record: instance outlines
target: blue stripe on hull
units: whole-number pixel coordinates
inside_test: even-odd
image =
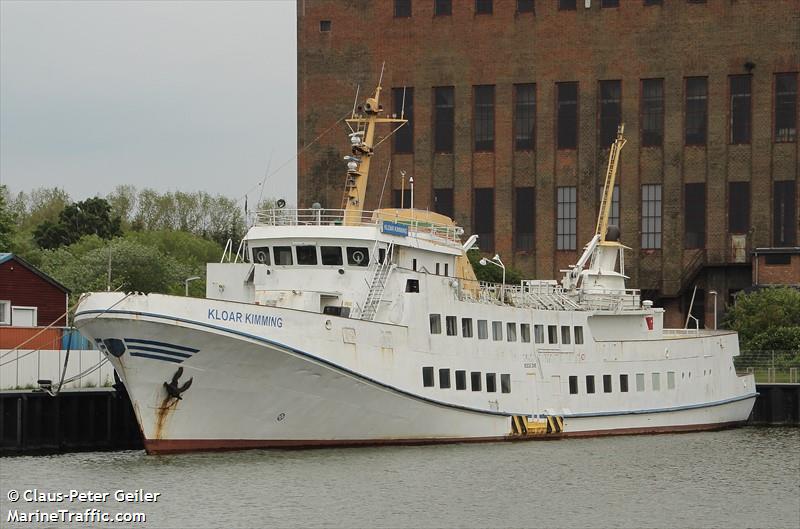
[[[128,351],[142,351],[158,353],[172,356],[176,356],[182,358],[191,358],[192,354],[183,353],[154,347],[149,347],[132,345],[128,345]]]
[[[184,351],[191,353],[195,353],[200,350],[184,346],[171,344],[152,340],[137,339],[131,338],[124,338],[125,342],[131,344],[141,344],[168,348],[177,350]]]

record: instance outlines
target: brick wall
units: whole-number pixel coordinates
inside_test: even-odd
[[[800,285],[800,254],[790,255],[789,264],[767,264],[767,255],[757,255],[757,267],[753,266],[753,284],[758,285]]]

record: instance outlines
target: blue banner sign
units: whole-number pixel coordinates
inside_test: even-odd
[[[389,221],[382,221],[381,232],[386,234],[400,236],[408,236],[408,226],[406,225],[393,222]]]

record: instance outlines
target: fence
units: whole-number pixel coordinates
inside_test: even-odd
[[[754,374],[757,382],[764,383],[800,383],[800,351],[742,351],[739,357],[734,358],[734,364],[738,373],[743,374],[747,373]]]

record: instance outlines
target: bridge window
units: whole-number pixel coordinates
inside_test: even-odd
[[[488,325],[487,320],[477,320],[478,335],[478,339],[488,339]]]
[[[620,391],[623,392],[628,392],[628,375],[626,374],[620,374]]]
[[[511,391],[511,387],[510,374],[501,374],[501,392],[504,393],[510,393]]]
[[[415,279],[408,279],[406,283],[406,290],[404,290],[408,293],[419,293],[419,280]]]
[[[660,390],[660,373],[652,373],[652,388],[655,392]]]
[[[457,336],[457,320],[456,316],[446,316],[446,331],[448,336]]]
[[[450,368],[443,368],[439,370],[439,387],[442,389],[448,389],[451,387],[450,376]]]
[[[257,247],[253,249],[253,261],[260,264],[270,265],[271,264],[269,247]]]
[[[607,393],[611,393],[612,391],[612,376],[610,375],[603,375],[603,384],[604,392]]]
[[[645,378],[644,373],[637,373],[636,376],[636,391],[639,392],[643,392],[645,389]]]
[[[671,390],[671,389],[675,389],[675,372],[667,372],[667,388]]]
[[[423,387],[434,387],[434,367],[427,366],[422,368],[423,382]]]
[[[456,390],[466,390],[466,370],[456,370],[455,374]]]
[[[575,326],[574,329],[574,342],[579,345],[584,343],[583,333],[583,329],[582,326]]]
[[[486,388],[487,392],[496,392],[496,373],[486,373]]]
[[[293,265],[292,248],[288,246],[277,246],[273,248],[275,260],[275,265]]]
[[[558,344],[557,327],[556,325],[549,325],[548,328],[548,343],[551,344]]]
[[[511,322],[507,322],[507,341],[512,342],[518,341],[517,340],[516,323]]]
[[[586,387],[587,393],[591,394],[595,393],[595,379],[594,375],[587,375],[586,378]]]
[[[571,343],[570,336],[570,327],[568,326],[561,326],[561,340],[562,344],[569,344]]]
[[[441,334],[441,316],[438,314],[429,314],[430,324],[430,330],[431,334]]]
[[[354,266],[361,266],[366,267],[369,263],[369,250],[365,247],[347,247],[347,256],[348,264]]]
[[[471,372],[471,387],[472,391],[481,391],[481,372]]]
[[[472,319],[470,318],[462,318],[461,323],[462,321],[462,337],[473,337],[473,332]]]
[[[322,263],[323,265],[327,265],[340,266],[343,264],[342,251],[341,247],[335,246],[321,246],[320,248]]]
[[[536,324],[538,325],[534,325],[534,333],[535,343],[544,343],[544,330],[543,325],[542,325]]]
[[[317,255],[316,246],[297,246],[296,249],[297,257],[297,261],[299,265],[317,265]]]
[[[492,321],[492,335],[494,341],[502,341],[503,337],[502,326],[502,322],[498,321]]]
[[[521,341],[525,343],[529,343],[531,340],[530,328],[530,324],[526,324],[524,323],[520,325],[521,333]]]
[[[569,376],[569,390],[570,394],[577,394],[578,392],[578,383],[577,376]]]

